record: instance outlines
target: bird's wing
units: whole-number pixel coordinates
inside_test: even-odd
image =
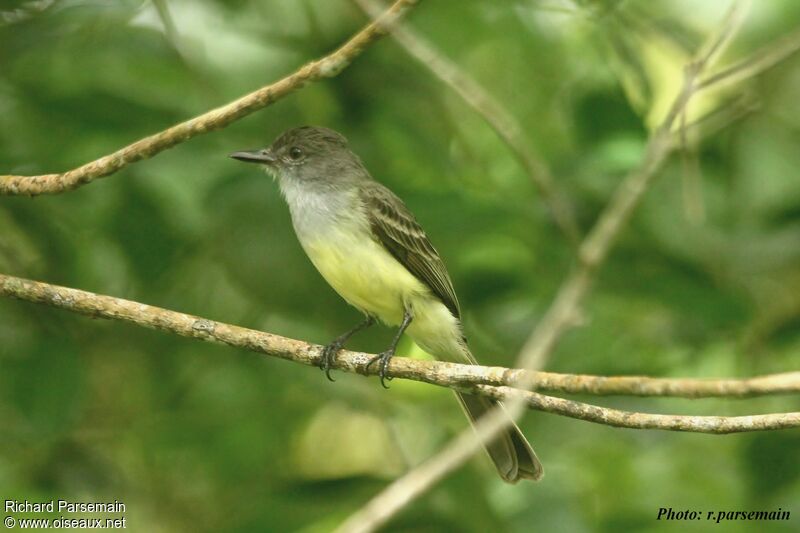
[[[431,290],[456,317],[460,317],[459,304],[451,281],[443,262],[422,228],[416,221],[413,215],[397,196],[378,182],[371,182],[361,191],[373,235],[396,259],[416,277],[428,286]]]

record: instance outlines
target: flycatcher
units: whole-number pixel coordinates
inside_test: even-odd
[[[261,164],[275,178],[289,207],[295,232],[305,252],[326,281],[349,303],[365,315],[365,320],[330,343],[322,352],[321,367],[328,376],[337,354],[352,335],[379,321],[399,328],[390,346],[369,363],[378,363],[383,385],[388,364],[403,333],[407,333],[425,351],[442,360],[470,364],[478,364],[467,346],[462,330],[459,303],[443,261],[410,211],[394,193],[371,177],[358,156],[349,149],[345,137],[328,128],[303,126],[286,131],[267,148],[230,154],[237,160]],[[517,426],[513,425],[486,446],[487,451],[503,480],[513,483],[524,478],[538,480],[544,473],[535,453]],[[472,423],[497,403],[484,397],[455,393]]]

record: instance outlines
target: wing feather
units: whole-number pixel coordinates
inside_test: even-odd
[[[415,276],[428,286],[431,290],[456,317],[460,318],[460,311],[456,294],[444,263],[413,215],[397,196],[378,182],[371,182],[362,188],[362,198],[367,211],[373,235],[391,254]]]

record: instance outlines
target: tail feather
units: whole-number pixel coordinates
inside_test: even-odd
[[[538,458],[530,445],[518,427],[512,422],[510,427],[494,439],[486,444],[485,448],[489,456],[503,480],[510,483],[515,483],[522,479],[539,480],[543,475],[543,468]],[[500,403],[483,397],[456,393],[460,402],[471,422],[476,422],[480,417]]]
[[[503,480],[510,483],[515,483],[522,479],[539,480],[543,475],[543,468],[531,446],[515,423],[510,419],[508,427],[492,440],[485,444],[485,449]],[[460,325],[456,320],[456,334],[450,337],[444,334],[435,340],[450,339],[448,343],[426,342],[426,338],[414,337],[416,342],[425,350],[441,360],[477,365],[478,363],[467,346],[466,341],[461,334]],[[509,416],[499,402],[481,396],[456,393],[458,399],[470,421],[474,423],[488,411],[500,405],[503,413]]]

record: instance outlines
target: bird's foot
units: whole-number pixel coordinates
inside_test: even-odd
[[[385,389],[390,388],[386,385],[386,381],[390,381],[394,378],[386,375],[389,363],[394,354],[394,350],[388,350],[383,352],[382,352],[374,357],[367,363],[366,368],[367,370],[374,363],[379,362],[379,370],[378,375],[380,376],[381,384]]]
[[[333,365],[336,359],[337,354],[342,350],[344,342],[341,338],[337,338],[323,348],[320,359],[320,369],[324,371],[328,380],[335,381],[330,374]]]

